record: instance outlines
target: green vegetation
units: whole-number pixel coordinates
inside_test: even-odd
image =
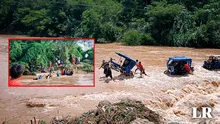
[[[1,0],[0,5],[0,14],[1,18],[0,21],[0,32],[5,33],[24,34],[32,36],[54,37],[58,36],[77,37],[92,37],[97,39],[96,43],[104,43],[121,42],[128,45],[154,45],[177,46],[182,46],[204,48],[202,47],[220,48],[220,0],[152,0],[152,2],[145,2],[145,0],[82,0],[78,1],[74,0]]]
[[[94,71],[93,66],[89,65],[91,64],[84,63],[83,66],[79,66],[79,69],[87,72],[93,72]]]
[[[49,66],[49,64],[50,60],[53,64],[53,67],[58,67],[54,64],[58,62],[57,61],[56,58],[62,61],[65,66],[65,67],[69,68],[71,65],[71,59],[74,58],[74,59],[78,56],[80,57],[84,68],[81,69],[89,72],[93,71],[93,48],[90,49],[86,51],[83,51],[81,47],[75,42],[77,41],[70,41],[64,40],[66,41],[58,40],[40,40],[42,41],[36,40],[37,41],[29,40],[13,40],[11,41],[10,42],[10,67],[14,64],[21,64],[25,66],[25,68],[32,72],[35,72],[39,70],[47,70]],[[84,57],[85,54],[88,54],[88,58],[86,60]]]

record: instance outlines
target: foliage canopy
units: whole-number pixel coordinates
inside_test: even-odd
[[[38,41],[30,40],[14,40],[10,41],[10,67],[14,64],[21,64],[25,66],[28,69],[33,72],[37,70],[38,69],[47,69],[49,66],[49,62],[52,62],[54,67],[56,67],[55,64],[58,61],[55,59],[61,60],[65,65],[67,67],[69,66],[72,58],[74,58],[74,59],[78,56],[80,57],[83,62],[87,63],[87,66],[92,66],[93,64],[93,48],[86,50],[86,51],[81,49],[83,48],[81,47],[74,41],[51,40],[49,41],[41,40],[43,41],[36,40]],[[85,54],[88,54],[88,58],[86,60],[84,57]]]
[[[63,0],[1,0],[0,5],[0,26],[1,24],[0,32],[5,33],[24,34],[33,36],[52,37],[60,36],[75,37],[92,37],[96,39],[98,43],[122,42],[128,45],[156,45],[177,46],[200,47],[220,48],[220,0],[152,0],[152,2],[141,0]],[[135,43],[130,43],[132,38]]]

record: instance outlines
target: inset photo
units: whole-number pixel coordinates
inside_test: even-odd
[[[8,86],[11,87],[15,86],[18,87],[22,86],[29,87],[90,87],[94,87],[95,83],[94,62],[94,50],[95,48],[94,39],[90,38],[13,38],[9,38],[8,42],[9,46],[8,50],[9,56],[9,67]]]

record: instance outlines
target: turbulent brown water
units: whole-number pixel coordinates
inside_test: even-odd
[[[82,113],[89,110],[94,109],[98,102],[104,100],[108,100],[114,102],[116,102],[123,98],[129,98],[139,100],[146,104],[148,107],[157,112],[164,117],[168,123],[172,122],[177,123],[197,123],[202,121],[206,121],[208,123],[220,123],[220,75],[218,71],[209,71],[202,68],[203,61],[207,59],[209,55],[220,54],[220,49],[199,49],[176,47],[156,47],[140,46],[130,47],[119,44],[96,44],[96,87],[92,88],[7,88],[7,81],[8,66],[7,61],[7,37],[19,37],[21,36],[1,35],[0,57],[2,58],[0,62],[1,76],[0,93],[1,91],[0,100],[0,121],[5,119],[10,123],[27,123],[34,117],[45,120],[49,122],[52,117],[78,116]],[[103,77],[103,70],[97,68],[100,66],[103,59],[108,60],[112,57],[117,61],[120,58],[114,52],[120,52],[125,54],[134,59],[139,59],[143,64],[146,69],[146,73],[150,75],[143,78],[139,78],[139,74],[135,74],[134,79],[126,79],[118,76],[119,72],[113,72],[113,75],[117,81],[110,81],[106,82]],[[192,58],[195,69],[194,75],[191,75],[183,77],[171,77],[164,74],[163,73],[166,68],[166,61],[169,56],[187,56]],[[205,120],[191,118],[192,107],[200,107],[203,106],[209,106],[213,108],[213,112],[214,118]]]
[[[84,85],[88,86],[92,86],[93,84],[93,73],[86,73],[82,74],[81,72],[81,74],[77,73],[78,74],[75,74],[71,76],[64,76],[56,77],[56,74],[53,74],[53,77],[49,79],[46,79],[44,75],[43,79],[39,80],[32,80],[38,76],[22,76],[21,81],[20,79],[20,83],[25,84],[27,86],[56,86],[60,85],[65,86],[63,85],[68,86],[77,86],[75,85],[86,86]],[[41,75],[43,75],[42,73]]]

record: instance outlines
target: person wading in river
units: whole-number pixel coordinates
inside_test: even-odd
[[[146,77],[147,75],[145,72],[145,70],[142,64],[141,63],[140,61],[138,65],[137,63],[137,66],[139,69],[141,73],[140,74],[141,78],[143,73],[144,74],[145,74]]]
[[[19,80],[20,80],[22,75],[24,71],[24,70],[23,66],[19,64],[17,64],[13,65],[10,69],[10,73],[11,79],[9,81],[9,86],[22,86],[24,85],[19,82]]]
[[[138,66],[139,65],[138,60],[136,60],[136,64],[137,68],[135,70],[135,74],[137,70],[140,70]]]
[[[113,76],[112,78],[112,73],[111,69],[110,65],[111,67],[110,62],[105,62],[105,59],[104,61],[103,59],[102,64],[99,69],[103,68],[104,70],[105,77],[107,78],[110,77],[114,82]]]

